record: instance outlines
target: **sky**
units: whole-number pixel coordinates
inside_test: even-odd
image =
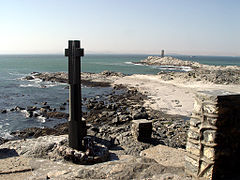
[[[65,48],[67,48],[68,40],[81,40],[81,46],[85,49],[85,53],[136,54],[159,54],[163,48],[166,54],[205,55],[236,56],[240,56],[240,0],[0,0],[0,54],[63,54]]]

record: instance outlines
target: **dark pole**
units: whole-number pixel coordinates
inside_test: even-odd
[[[164,55],[164,50],[162,50],[161,52],[161,56],[163,59]]]
[[[70,113],[69,122],[69,146],[77,150],[84,150],[83,145],[83,137],[86,136],[86,124],[82,119],[81,98],[81,56],[84,56],[84,50],[80,48],[80,41],[76,40],[72,41],[73,40],[69,40],[68,43],[68,49],[65,49],[65,56],[68,56],[68,80],[70,88],[69,89],[69,115]]]

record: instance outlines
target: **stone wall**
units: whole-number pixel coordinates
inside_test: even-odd
[[[190,128],[188,133],[187,152],[185,159],[186,173],[191,175],[196,178],[205,179],[225,179],[239,177],[240,172],[240,168],[239,164],[240,160],[240,94],[232,94],[227,92],[217,91],[211,92],[200,92],[196,94],[193,113],[190,122]]]

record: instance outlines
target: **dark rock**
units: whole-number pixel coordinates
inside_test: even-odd
[[[26,76],[25,79],[28,80],[33,80],[35,78],[32,76]]]
[[[64,106],[60,106],[60,110],[62,110],[63,111],[67,109],[64,107]]]
[[[33,117],[37,117],[41,115],[40,114],[36,112],[33,112]]]
[[[14,137],[25,138],[33,137],[36,138],[41,136],[52,135],[60,135],[67,134],[68,132],[68,123],[65,123],[57,125],[52,128],[35,128],[37,127],[31,128],[27,128],[21,131],[16,131],[11,133],[11,135],[16,136]]]
[[[47,106],[47,102],[42,102],[41,104],[45,106],[46,104]]]
[[[17,111],[25,110],[26,109],[21,107],[17,106],[14,108],[16,112]]]
[[[0,138],[0,145],[8,141],[8,140],[1,137]]]
[[[133,112],[132,117],[134,117],[132,118],[136,120],[139,119],[147,119],[148,118],[148,114],[145,112]]]
[[[118,115],[117,117],[116,117],[112,119],[112,123],[114,123],[115,124],[120,122],[120,119]]]
[[[1,113],[3,114],[7,113],[7,110],[0,110]]]
[[[26,110],[29,111],[36,111],[37,109],[37,107],[35,106],[28,106]]]
[[[33,117],[33,111],[27,111],[26,113],[26,117],[29,118]]]
[[[121,123],[126,122],[132,120],[132,119],[133,118],[128,115],[120,115],[119,118],[120,122],[123,122]]]
[[[44,106],[43,106],[40,108],[46,109],[50,109],[50,106],[48,105]]]
[[[52,118],[63,119],[68,119],[69,115],[69,114],[62,112],[47,112],[46,115],[48,118]]]
[[[47,112],[47,109],[43,108],[40,108],[40,112],[44,114]]]
[[[115,111],[109,111],[108,114],[109,117],[111,117],[116,114]]]

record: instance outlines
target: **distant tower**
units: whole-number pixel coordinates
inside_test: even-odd
[[[161,58],[165,57],[164,56],[164,50],[162,50],[161,53]]]

